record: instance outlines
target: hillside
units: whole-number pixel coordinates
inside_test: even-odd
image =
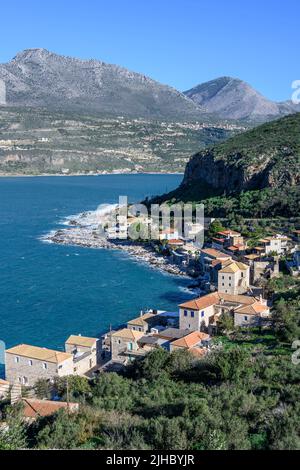
[[[0,174],[15,174],[19,175],[84,173],[119,172],[183,172],[190,155],[200,148],[221,141],[242,130],[243,127],[182,122],[151,121],[144,119],[96,117],[71,113],[53,112],[39,109],[0,107]]]
[[[247,83],[239,79],[228,77],[221,77],[199,85],[185,92],[185,95],[191,99],[209,113],[215,114],[224,119],[248,120],[258,122],[263,122],[298,111],[300,111],[300,105],[295,105],[291,102],[277,103],[266,98],[254,89]]]
[[[136,118],[141,117],[149,119],[172,119],[179,120],[203,118],[203,111],[194,102],[178,91],[166,85],[161,84],[143,75],[133,72],[121,67],[94,60],[83,60],[63,56],[50,52],[45,49],[28,49],[19,53],[9,62],[5,64],[0,64],[0,78],[5,82],[6,90],[7,105],[20,107],[44,107],[49,110],[78,112],[89,114],[104,114],[110,116],[130,116]]]
[[[179,188],[171,193],[158,198],[160,200],[205,201],[207,213],[216,213],[225,215],[233,211],[239,212],[249,216],[269,211],[274,214],[299,216],[300,154],[300,112],[261,126],[236,136],[218,145],[201,151],[193,156],[187,164],[183,181]]]

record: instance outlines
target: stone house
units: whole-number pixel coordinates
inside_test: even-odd
[[[261,318],[268,318],[270,313],[269,307],[267,305],[267,301],[264,299],[246,295],[231,295],[231,294],[215,292],[193,300],[184,303],[179,306],[180,314],[180,329],[207,331],[211,334],[217,330],[217,325],[221,315],[225,313],[232,315],[237,326],[248,326],[254,322],[253,315],[258,318],[254,320],[261,323]],[[254,309],[248,309],[246,313],[242,309],[247,306],[252,306]],[[237,312],[237,316],[233,315]]]
[[[234,295],[242,294],[246,293],[249,289],[250,281],[250,267],[243,263],[236,261],[229,261],[218,272],[218,292],[222,293],[226,293]]]
[[[33,386],[37,380],[42,378],[51,380],[56,376],[60,377],[74,374],[73,354],[24,344],[19,345],[6,350],[6,378],[11,384],[18,383],[27,386]]]
[[[198,331],[202,331],[208,329],[210,321],[210,318],[214,316],[215,312],[214,306],[215,306],[219,299],[218,294],[216,293],[212,293],[202,297],[194,299],[179,305],[180,319],[180,329],[183,330]]]
[[[140,316],[132,320],[130,320],[127,324],[127,328],[131,330],[137,331],[145,333],[149,332],[152,327],[156,324],[158,320],[157,311],[152,311],[154,312],[149,312],[143,313],[142,311]]]
[[[212,242],[212,248],[216,247],[217,249],[226,248],[233,246],[244,245],[244,239],[242,235],[240,233],[233,230],[227,229],[229,230],[225,230],[218,232],[217,231],[216,237],[213,237]]]
[[[125,328],[114,332],[111,336],[111,358],[113,361],[125,363],[129,362],[135,358],[141,356],[145,355],[145,351],[139,347],[138,341],[144,336],[144,331],[137,331],[129,328]]]
[[[217,285],[218,279],[218,270],[222,267],[223,263],[229,261],[233,261],[230,255],[221,252],[215,249],[211,248],[201,249],[200,254],[199,263],[202,274],[207,274],[210,280],[213,284]]]
[[[253,303],[255,304],[242,306],[234,310],[234,324],[237,328],[238,326],[242,327],[245,326],[249,327],[260,326],[264,324],[266,320],[268,320],[270,316],[270,311],[268,306],[260,303]]]
[[[83,375],[90,370],[96,366],[99,362],[101,345],[99,339],[95,338],[72,335],[66,340],[65,346],[65,351],[68,353],[73,355],[74,369],[74,375]]]

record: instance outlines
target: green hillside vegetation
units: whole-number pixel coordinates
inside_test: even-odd
[[[155,198],[153,202],[160,202],[165,201],[174,202],[178,201],[204,203],[207,215],[226,217],[232,213],[247,217],[283,216],[292,217],[299,216],[300,194],[300,112],[273,122],[268,123],[236,136],[193,156],[187,166],[184,180],[180,187],[174,191],[160,197]],[[219,170],[220,161],[229,175],[235,171],[235,181],[239,177],[239,182],[243,184],[240,190],[235,190],[235,185],[228,175],[225,179],[226,187],[214,187],[203,178],[199,169],[199,162],[205,166],[205,160],[213,157],[213,164],[210,160],[208,165],[212,175]],[[247,190],[247,185],[251,179],[253,188]],[[246,174],[246,182],[241,180]]]
[[[214,152],[217,158],[226,158],[229,162],[233,160],[236,161],[235,156],[239,154],[241,163],[246,164],[259,162],[264,159],[266,155],[270,154],[275,155],[290,156],[289,163],[299,164],[300,152],[300,113],[296,113],[274,121],[261,125],[250,130],[214,147]],[[299,166],[296,170],[299,171]]]

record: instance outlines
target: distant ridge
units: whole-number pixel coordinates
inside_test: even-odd
[[[209,113],[217,114],[220,118],[227,119],[260,121],[262,122],[293,113],[300,110],[300,105],[295,105],[290,101],[281,103],[277,103],[267,99],[248,84],[240,79],[229,77],[221,77],[199,85],[185,92],[185,95],[191,99],[198,105],[204,108]]]
[[[28,49],[19,53],[9,62],[5,64],[0,64],[0,78],[6,82],[7,100],[7,106],[45,107],[49,110],[70,111],[118,116],[125,115],[134,117],[182,119],[197,119],[203,117],[203,112],[199,106],[180,92],[166,85],[161,84],[145,76],[115,65],[107,64],[97,60],[83,60],[59,55],[44,49]]]

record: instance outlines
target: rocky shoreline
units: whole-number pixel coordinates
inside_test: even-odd
[[[182,276],[189,278],[191,277],[178,266],[174,264],[166,257],[156,252],[151,244],[139,243],[126,240],[112,241],[101,235],[96,231],[94,227],[81,226],[71,226],[70,228],[60,229],[42,237],[43,241],[56,244],[76,246],[97,249],[104,249],[121,250],[129,254],[129,255],[153,268],[155,268],[173,275]],[[73,220],[68,223],[74,225],[75,223]]]

